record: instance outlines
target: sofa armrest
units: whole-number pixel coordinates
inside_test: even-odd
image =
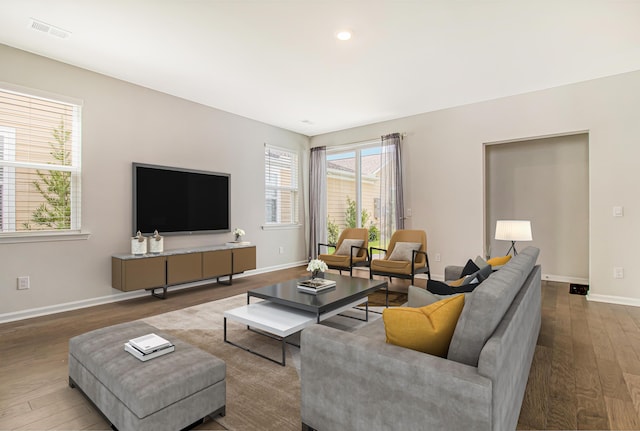
[[[342,429],[359,430],[396,429],[400,423],[403,429],[448,429],[491,430],[492,381],[479,375],[476,368],[438,357],[388,344],[384,340],[372,339],[321,325],[314,325],[302,331],[301,340],[301,414],[303,423],[318,430]]]
[[[461,276],[464,266],[449,265],[445,267],[444,281],[456,280],[462,277]]]

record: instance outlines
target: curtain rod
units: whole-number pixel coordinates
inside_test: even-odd
[[[406,137],[407,135],[406,131],[398,134],[400,135],[401,139]],[[390,133],[389,134],[383,135],[381,135],[381,138],[384,138],[382,137],[389,135],[394,133]],[[395,133],[399,133],[397,132],[393,132]]]
[[[370,144],[370,143],[378,141],[385,135],[381,135],[380,137],[376,137],[359,141],[341,144],[335,145],[338,146],[354,146]],[[404,132],[400,133],[401,138],[403,138],[407,136],[407,132]]]

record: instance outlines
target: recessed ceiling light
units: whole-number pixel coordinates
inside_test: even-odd
[[[337,39],[341,40],[342,41],[346,41],[350,39],[351,39],[352,35],[350,31],[349,31],[343,30],[345,31],[341,31],[336,34]]]

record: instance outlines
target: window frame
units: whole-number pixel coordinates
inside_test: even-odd
[[[362,168],[362,162],[363,152],[380,148],[380,140],[370,140],[349,144],[338,145],[331,147],[327,147],[327,166],[332,156],[349,153],[354,153],[353,157],[355,161],[354,179],[355,185],[354,194],[354,198],[356,205],[356,227],[368,227],[366,226],[361,226],[362,210],[363,210],[362,199],[362,183],[363,179]],[[327,184],[329,177],[329,171],[327,167]],[[371,215],[375,217],[375,211]],[[329,210],[329,205],[327,205],[327,211]],[[330,216],[327,212],[327,219]]]
[[[15,211],[8,209],[15,206],[15,168],[2,164],[0,167],[0,187],[2,187],[0,194],[0,232],[15,232]],[[10,162],[15,161],[15,128],[0,126],[0,135],[2,138],[0,149],[0,160],[8,161]]]
[[[13,157],[8,158],[0,156],[1,167],[11,169],[20,168],[37,169],[51,171],[66,171],[71,173],[70,179],[71,197],[71,216],[70,229],[29,230],[16,230],[15,209],[10,210],[13,218],[13,230],[0,229],[0,243],[16,243],[66,240],[87,239],[90,233],[82,230],[81,210],[82,202],[81,189],[82,167],[81,151],[82,145],[82,100],[0,81],[0,92],[5,93],[12,93],[20,96],[59,104],[68,105],[72,108],[71,118],[71,165],[61,165],[15,160],[15,152],[18,145],[15,128],[11,139],[13,150]],[[6,131],[13,127],[0,126],[0,133],[7,137]],[[13,186],[15,192],[15,180]],[[4,199],[0,204],[4,204]]]
[[[264,184],[265,188],[264,201],[264,223],[261,227],[266,230],[273,229],[283,229],[301,226],[300,221],[300,178],[301,166],[300,151],[296,149],[281,147],[268,144],[264,144]],[[289,154],[292,159],[291,169],[293,172],[291,177],[294,183],[290,186],[275,186],[270,184],[267,180],[270,172],[271,166],[268,159],[268,150],[272,150]],[[292,197],[291,207],[293,211],[293,216],[291,221],[283,221],[278,216],[277,207],[281,204],[283,192],[291,193]],[[276,202],[271,207],[275,209],[273,212],[276,217],[275,221],[268,220],[268,213],[267,208],[269,201]],[[276,172],[272,175],[277,175],[280,173]]]

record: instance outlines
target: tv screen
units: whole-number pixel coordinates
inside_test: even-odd
[[[227,174],[137,163],[133,163],[133,235],[138,231],[148,235],[156,230],[161,234],[189,234],[223,232],[230,232],[230,175]]]

